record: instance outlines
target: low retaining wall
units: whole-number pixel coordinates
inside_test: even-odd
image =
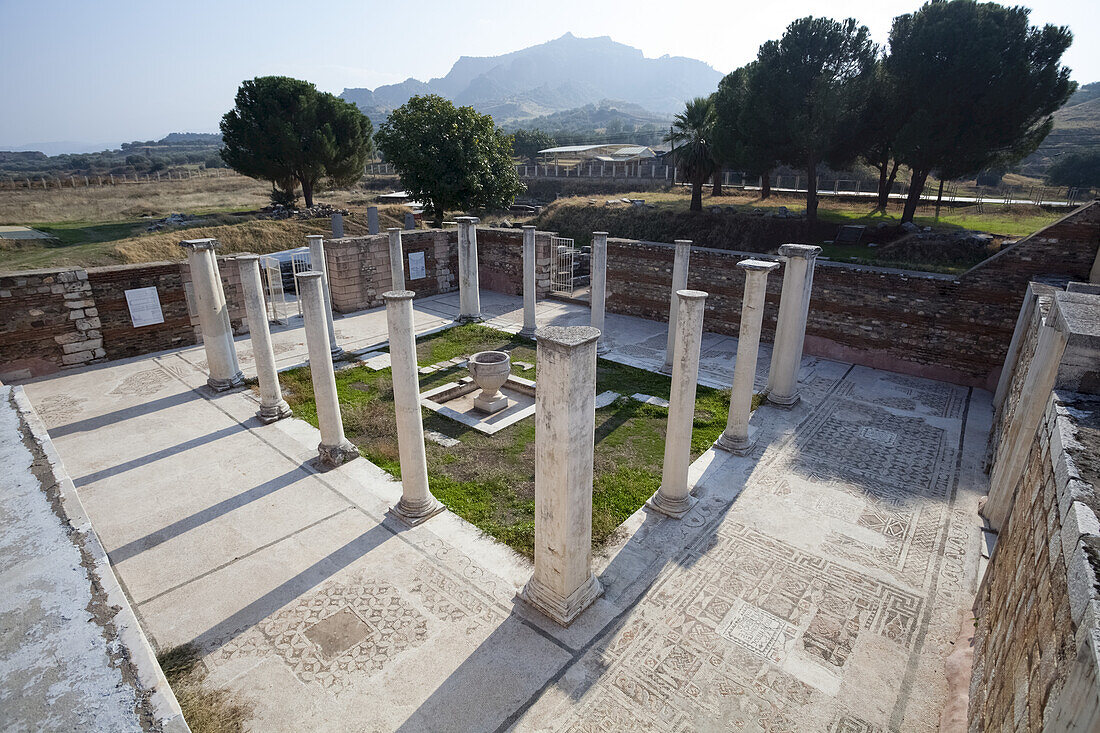
[[[992,390],[996,386],[1028,281],[1034,278],[1088,281],[1100,248],[1100,206],[1093,202],[960,276],[951,276],[818,260],[815,273],[807,326],[805,353]],[[608,246],[608,310],[658,320],[667,320],[674,245],[612,238]],[[745,257],[779,259],[771,255],[693,247],[689,269],[688,287],[708,291],[706,330],[737,335],[744,277],[735,264]],[[773,336],[782,282],[781,270],[770,275],[763,327],[766,341]]]

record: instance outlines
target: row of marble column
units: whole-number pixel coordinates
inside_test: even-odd
[[[594,233],[592,256],[592,327],[535,327],[534,304],[535,230],[524,228],[524,331],[533,332],[537,342],[535,473],[535,568],[521,596],[557,622],[567,626],[603,592],[591,569],[591,524],[597,351],[605,315],[607,233]],[[707,293],[686,288],[690,241],[677,242],[666,362],[672,381],[661,486],[646,504],[675,519],[686,515],[694,502],[688,481],[691,439]],[[382,295],[386,305],[403,493],[392,514],[410,526],[422,522],[444,509],[429,491],[415,349],[412,292],[405,290],[400,230],[388,231],[394,289]],[[316,270],[297,274],[321,439],[318,451],[320,463],[333,468],[360,455],[344,434],[332,362],[334,337],[321,238],[310,242]],[[802,349],[816,247],[785,245],[779,252],[787,259],[769,382],[769,399],[784,406],[797,402],[796,377]],[[751,448],[749,421],[768,273],[779,266],[776,262],[748,259],[738,262],[746,277],[738,346],[727,427],[715,446],[741,454]],[[213,387],[224,390],[241,382],[212,239],[186,242]],[[270,422],[290,413],[280,393],[256,256],[237,257],[252,337],[261,397],[260,418]],[[459,219],[460,321],[480,319],[477,273],[476,217]]]

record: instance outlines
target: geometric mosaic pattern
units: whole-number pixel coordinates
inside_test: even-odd
[[[767,451],[746,490],[709,536],[681,556],[658,579],[635,610],[581,659],[571,676],[582,680],[569,697],[538,716],[554,729],[574,731],[649,730],[689,731],[698,729],[890,733],[879,715],[853,714],[844,707],[859,704],[859,690],[842,689],[868,659],[890,658],[902,665],[919,653],[918,633],[945,595],[959,593],[970,518],[953,511],[958,434],[944,427],[943,417],[961,418],[967,392],[956,387],[885,374],[873,390],[856,394],[845,384],[823,398],[787,444]],[[757,512],[820,518],[809,531],[776,537],[783,532],[746,521]],[[900,677],[884,683],[898,691]]]
[[[427,619],[399,596],[395,588],[387,583],[354,576],[346,582],[330,582],[262,621],[257,626],[228,643],[219,653],[222,661],[249,655],[267,655],[274,651],[303,682],[316,684],[337,695],[353,682],[381,669],[400,653],[423,642],[427,635]]]

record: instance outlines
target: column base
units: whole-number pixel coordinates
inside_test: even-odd
[[[208,377],[207,384],[213,389],[219,392],[227,391],[244,385],[244,376],[242,372],[238,371],[233,377],[226,379],[221,379],[212,377]]]
[[[331,358],[334,361],[346,358],[347,353],[342,347],[336,346],[330,349]]]
[[[430,495],[426,501],[418,505],[407,503],[403,497],[391,510],[395,517],[408,526],[413,527],[423,523],[432,517],[444,511],[446,506]]]
[[[793,395],[785,396],[776,395],[769,392],[766,397],[766,401],[771,404],[781,408],[788,409],[792,408],[798,404],[801,399],[800,394],[796,391]]]
[[[568,627],[577,617],[603,594],[603,587],[595,576],[590,574],[588,580],[569,595],[564,597],[549,589],[533,577],[520,592],[519,597],[531,606],[561,626]]]
[[[358,450],[350,441],[345,440],[343,443],[335,445],[326,445],[322,443],[318,445],[319,462],[326,467],[333,468],[360,457]]]
[[[257,412],[257,416],[264,424],[269,424],[292,415],[292,412],[285,400],[281,400],[274,405],[268,406],[261,405]]]
[[[724,432],[715,443],[714,447],[738,456],[743,456],[749,454],[755,446],[756,442],[756,437],[753,430],[750,428],[748,437],[731,436]]]
[[[480,323],[485,320],[481,313],[470,315],[459,315],[455,320],[458,324]]]
[[[611,352],[612,348],[610,343],[605,342],[602,336],[597,342],[597,346],[596,353],[601,356],[605,355]]]
[[[658,370],[659,373],[667,375],[671,375],[673,368],[671,363],[667,362],[661,366]]]
[[[663,495],[659,488],[658,491],[647,500],[646,506],[653,510],[672,518],[676,519],[680,519],[689,512],[697,502],[697,499],[689,494],[681,499],[675,500],[670,500]]]
[[[518,333],[519,336],[527,338],[534,339],[536,328],[532,327],[523,327]]]

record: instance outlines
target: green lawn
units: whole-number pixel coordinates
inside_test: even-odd
[[[534,513],[534,419],[526,419],[491,436],[424,409],[424,427],[463,441],[451,449],[426,441],[431,492],[451,510],[496,539],[530,557],[533,553]],[[612,389],[624,396],[611,405],[596,411],[593,502],[593,543],[600,546],[660,485],[667,410],[628,399],[636,391],[668,399],[670,387],[669,377],[600,359],[597,365],[597,393]],[[390,370],[375,371],[359,366],[337,372],[337,386],[346,434],[367,458],[395,476],[400,476]],[[488,349],[509,351],[514,361],[535,362],[534,342],[480,325],[463,325],[418,340],[418,360],[422,366]],[[699,386],[691,450],[694,458],[707,449],[724,429],[730,393]],[[295,415],[316,425],[316,411],[308,367],[281,374],[285,395]],[[420,376],[421,392],[466,375],[464,367]],[[533,379],[533,371],[512,367],[515,374]]]

